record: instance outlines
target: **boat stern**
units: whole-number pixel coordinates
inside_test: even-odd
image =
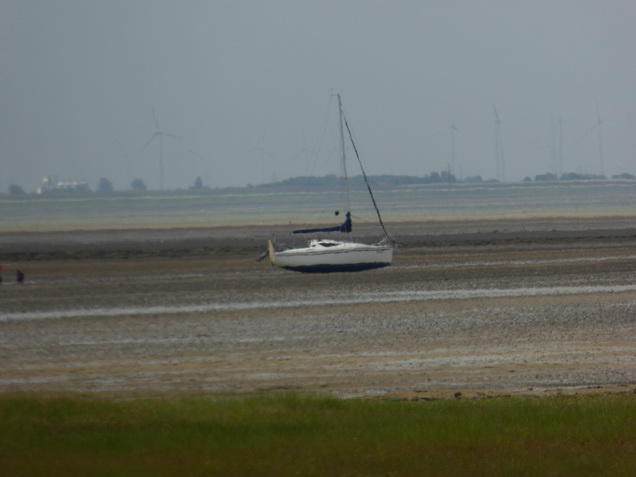
[[[272,240],[268,240],[268,256],[271,264],[274,265],[275,263],[275,249],[276,249],[275,245]]]

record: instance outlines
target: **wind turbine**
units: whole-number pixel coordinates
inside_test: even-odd
[[[597,123],[584,134],[581,139],[583,139],[590,133],[596,129],[598,132],[599,162],[600,170],[600,175],[604,177],[604,165],[603,142],[603,137],[602,130],[603,122],[600,116],[598,105],[596,109],[597,115]]]
[[[493,108],[495,116],[495,155],[497,178],[498,180],[503,181],[505,180],[505,167],[503,150],[501,138],[501,133],[500,129],[501,125],[501,118],[497,110],[495,105],[493,103]]]
[[[455,133],[460,132],[453,122],[449,125],[449,129],[451,138],[451,155],[450,172],[455,175],[455,162],[456,158],[455,137]]]
[[[163,136],[172,137],[178,139],[183,139],[182,137],[161,131],[158,121],[153,108],[152,110],[152,114],[155,126],[155,132],[142,148],[142,152],[146,149],[155,138],[158,138],[159,144],[160,177],[160,189],[164,191],[164,165],[163,142]]]
[[[558,124],[559,137],[558,144],[558,153],[559,173],[559,177],[564,174],[563,159],[563,120],[559,117]]]
[[[246,151],[250,154],[254,153],[258,153],[259,161],[260,159],[261,173],[261,179],[265,184],[267,174],[266,173],[267,170],[265,161],[266,157],[271,163],[274,159],[273,155],[269,151],[262,147],[259,146]],[[272,182],[274,182],[273,178],[274,174],[272,177]]]
[[[551,117],[550,125],[551,127],[551,139],[550,150],[551,168],[553,172],[559,176],[558,171],[558,163],[556,137],[556,133],[554,121],[554,117]]]
[[[541,149],[550,151],[550,160],[551,172],[555,174],[559,179],[563,174],[563,122],[561,118],[558,121],[558,129],[555,125],[554,117],[551,115],[550,122],[550,132],[551,136],[550,143]]]

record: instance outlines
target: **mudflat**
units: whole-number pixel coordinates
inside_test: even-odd
[[[208,228],[96,230],[0,233],[4,281],[0,288],[0,392],[74,392],[114,396],[247,393],[281,391],[316,392],[347,396],[416,399],[461,395],[465,397],[566,392],[634,392],[636,384],[636,233],[633,216],[612,216],[505,218],[429,222],[398,220],[389,225],[399,244],[390,268],[357,273],[306,275],[274,268],[256,259],[273,228],[244,225]],[[18,267],[25,272],[25,283],[16,283],[13,273]]]

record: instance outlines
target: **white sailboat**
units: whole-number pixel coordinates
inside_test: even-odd
[[[351,212],[347,210],[345,222],[336,227],[295,230],[291,235],[312,235],[331,232],[348,234],[348,240],[338,240],[318,238],[310,238],[307,243],[300,246],[286,246],[278,245],[271,240],[268,244],[268,256],[272,265],[295,271],[320,273],[360,271],[385,267],[391,265],[393,253],[393,241],[386,231],[375,200],[351,135],[343,110],[340,94],[337,94],[340,118],[340,131],[341,153],[347,197],[347,207],[349,208],[349,193],[345,149],[344,132],[345,126],[354,149],[381,227],[385,237],[377,243],[371,244],[358,243],[351,240],[352,225]]]

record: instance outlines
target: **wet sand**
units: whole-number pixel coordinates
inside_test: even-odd
[[[286,391],[330,393],[335,395],[406,399],[464,396],[601,392],[635,392],[636,381],[636,232],[632,216],[480,219],[471,221],[394,222],[391,228],[400,241],[392,268],[360,273],[306,275],[276,269],[255,260],[272,227],[231,226],[214,228],[48,232],[24,234],[0,233],[5,282],[0,286],[2,309],[0,316],[0,392],[74,392],[113,396],[137,396],[244,393]],[[25,270],[26,282],[18,285],[11,275],[16,267]]]

